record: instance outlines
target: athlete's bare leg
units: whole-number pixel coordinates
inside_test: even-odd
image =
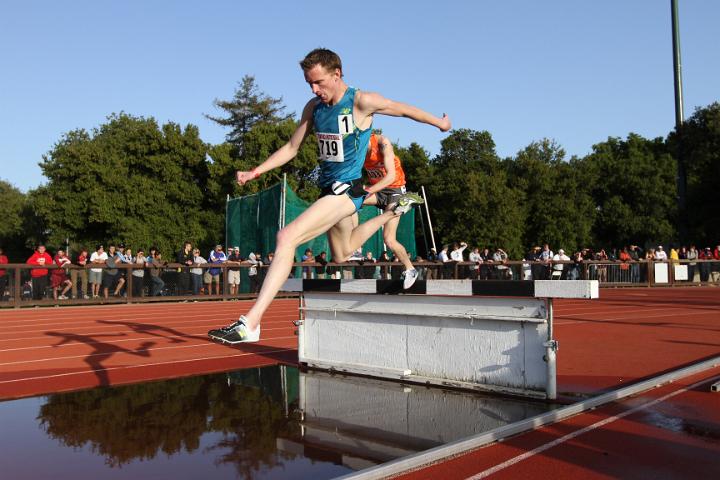
[[[386,245],[398,258],[403,264],[406,270],[411,270],[414,268],[407,252],[403,245],[397,240],[396,235],[400,220],[400,216],[397,216],[386,223],[383,228],[383,238]],[[391,205],[388,209],[390,209],[395,205]]]
[[[343,224],[337,228],[334,228],[328,231],[328,238],[334,261],[346,261],[354,251],[361,247],[372,235],[389,222],[399,216],[390,210],[386,210],[385,212],[357,226],[348,232],[349,227],[352,226],[353,219],[343,219]]]
[[[327,233],[328,242],[333,262],[345,262],[352,252],[346,254],[347,249],[350,248],[348,244],[352,234],[352,230],[358,226],[358,217],[357,212],[352,215],[344,218],[330,228]]]
[[[247,320],[246,325],[249,331],[254,331],[258,326],[263,315],[288,277],[291,270],[295,252],[299,245],[308,241],[327,231],[334,225],[344,218],[352,215],[355,210],[354,204],[347,195],[329,195],[319,199],[287,226],[278,232],[274,258],[268,270],[262,287],[255,303],[245,316]]]

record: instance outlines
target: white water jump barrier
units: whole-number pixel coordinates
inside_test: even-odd
[[[497,281],[441,280],[417,281],[411,289],[404,291],[400,280],[327,280],[289,279],[281,290],[301,292],[301,318],[299,324],[299,363],[309,368],[350,373],[402,381],[549,399],[556,399],[556,363],[557,341],[553,338],[552,319],[552,301],[556,298],[590,299],[599,297],[598,281]]]

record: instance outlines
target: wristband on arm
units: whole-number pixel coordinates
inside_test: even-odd
[[[252,178],[255,179],[259,178],[260,174],[257,170],[257,167],[250,172],[252,174]]]

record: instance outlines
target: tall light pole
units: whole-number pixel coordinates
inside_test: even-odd
[[[687,240],[688,231],[687,218],[687,179],[685,161],[683,154],[682,141],[682,126],[684,121],[683,102],[682,79],[682,71],[680,51],[679,21],[678,18],[678,4],[677,0],[671,0],[672,44],[673,54],[674,87],[675,105],[675,125],[677,137],[677,179],[678,201],[678,228],[681,239],[683,242]]]

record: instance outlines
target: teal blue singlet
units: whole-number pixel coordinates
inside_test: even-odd
[[[341,100],[337,104],[330,106],[318,101],[313,111],[314,130],[318,141],[320,166],[321,170],[318,183],[320,187],[327,187],[336,182],[349,182],[360,178],[372,129],[372,125],[365,130],[361,130],[356,127],[353,120],[354,97],[358,89],[349,86]]]

